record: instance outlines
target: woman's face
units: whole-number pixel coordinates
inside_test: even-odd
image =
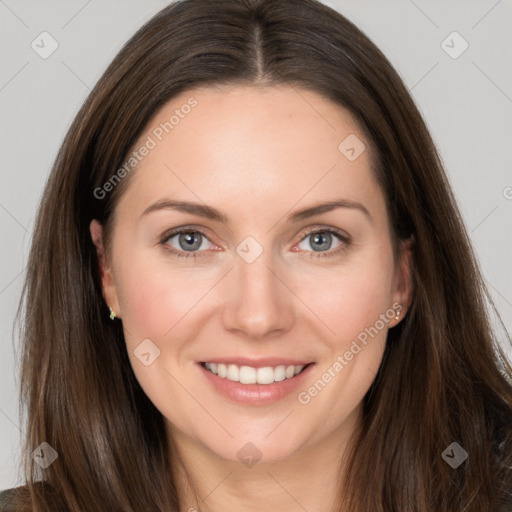
[[[116,208],[108,261],[100,257],[105,298],[122,321],[131,365],[144,391],[165,418],[170,434],[229,460],[280,460],[350,434],[360,418],[362,401],[381,364],[388,329],[396,324],[395,314],[409,299],[408,256],[400,267],[394,265],[388,216],[384,196],[371,173],[369,143],[348,111],[310,91],[287,86],[260,88],[240,86],[222,90],[204,89],[184,92],[170,101],[151,121],[134,148],[138,164]],[[101,226],[93,220],[91,232],[101,257]]]

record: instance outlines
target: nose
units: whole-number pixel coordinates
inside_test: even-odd
[[[223,322],[225,329],[253,341],[258,341],[280,336],[291,329],[295,316],[295,308],[298,301],[286,280],[285,266],[277,264],[270,250],[264,250],[255,260],[250,263],[237,255],[234,261],[234,267],[224,285],[227,298],[224,303],[223,316]]]

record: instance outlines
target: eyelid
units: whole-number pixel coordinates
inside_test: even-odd
[[[172,228],[164,232],[160,237],[160,242],[165,242],[174,236],[178,234],[185,233],[199,233],[205,237],[210,241],[209,237],[203,229],[193,225],[186,225]]]
[[[320,232],[325,232],[332,233],[336,235],[343,241],[348,243],[352,240],[349,234],[340,229],[328,226],[317,225],[313,227],[306,230],[299,242],[303,241],[307,237],[312,234]]]

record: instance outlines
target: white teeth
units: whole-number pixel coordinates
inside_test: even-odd
[[[257,372],[256,369],[248,366],[242,366],[240,367],[239,376],[239,382],[245,384],[255,384],[256,382],[256,376]]]
[[[286,367],[285,365],[281,365],[277,367],[276,367],[274,371],[275,379],[276,383],[277,382],[285,380],[286,376]]]
[[[280,365],[276,367],[267,367],[255,368],[247,366],[238,366],[234,364],[210,363],[204,363],[205,368],[222,378],[226,378],[232,381],[239,382],[243,384],[270,384],[292,378],[300,373],[303,369],[305,365],[300,365],[296,366],[292,365]]]
[[[257,383],[262,384],[269,384],[274,382],[275,380],[275,376],[274,369],[271,367],[261,367],[263,368],[258,368],[256,374],[256,379]]]
[[[217,368],[218,376],[222,378],[226,378],[227,374],[227,369],[226,365],[219,363],[218,365],[217,363]]]
[[[239,370],[238,366],[231,364],[227,366],[227,372],[226,377],[228,380],[235,381],[239,381]]]

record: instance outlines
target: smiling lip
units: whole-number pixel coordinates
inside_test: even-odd
[[[280,358],[270,357],[258,359],[243,358],[237,357],[228,357],[224,358],[220,358],[204,359],[201,363],[207,362],[211,363],[232,364],[239,366],[247,366],[255,368],[268,367],[275,367],[279,365],[294,366],[306,365],[313,362],[310,360],[296,360],[288,358]]]
[[[256,368],[267,366],[277,366],[281,364],[299,365],[304,364],[305,368],[298,374],[291,378],[269,384],[244,384],[219,377],[204,367],[201,363],[197,363],[197,367],[204,377],[209,385],[211,385],[215,391],[231,401],[238,404],[249,405],[266,405],[274,403],[284,398],[289,395],[303,383],[310,373],[315,364],[310,361],[308,362],[296,361],[289,359],[281,359],[271,358],[255,360],[240,358],[235,358],[217,359],[215,358],[206,362],[228,363]]]

